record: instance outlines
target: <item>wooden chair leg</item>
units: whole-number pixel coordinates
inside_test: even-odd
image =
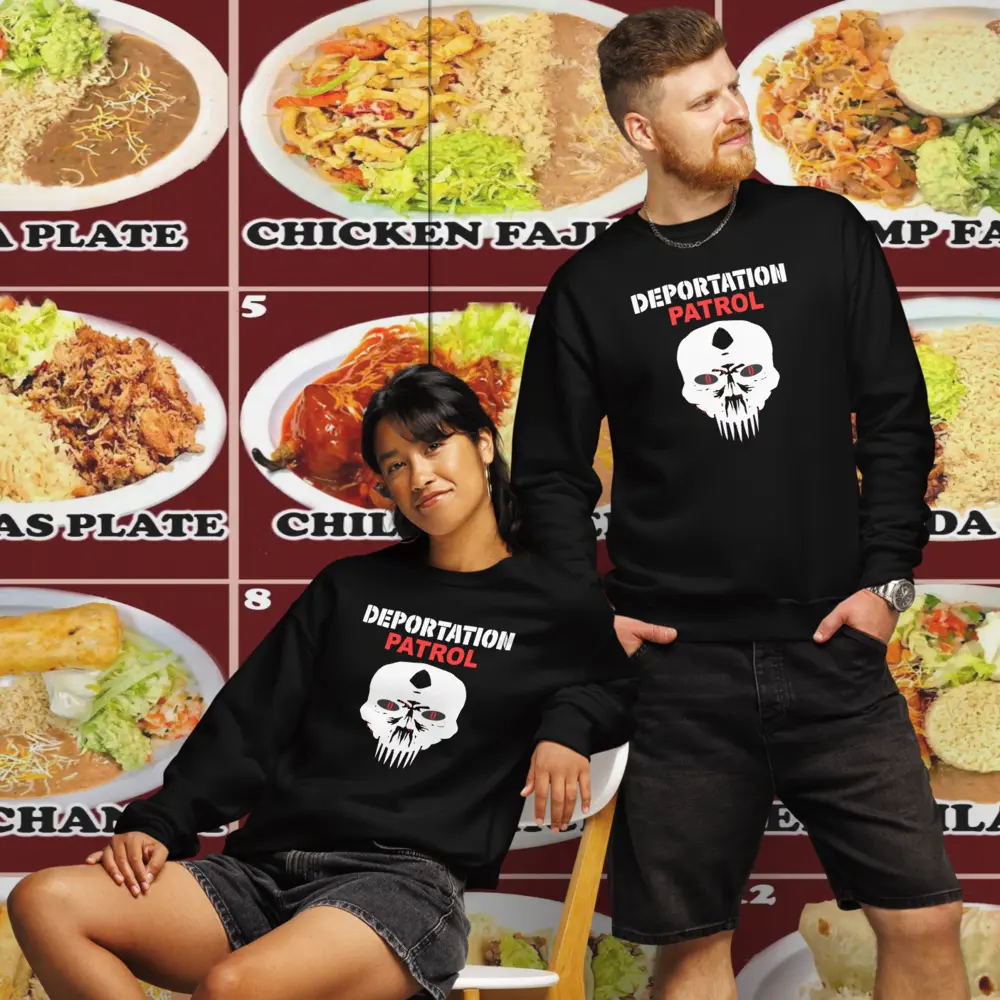
[[[548,988],[546,1000],[585,1000],[584,978],[583,971],[587,956],[588,940],[612,827],[617,795],[598,814],[587,819],[575,862],[559,925],[551,952],[549,967],[560,975],[558,985]]]
[[[480,1000],[480,989],[467,988],[463,990],[463,1000]]]

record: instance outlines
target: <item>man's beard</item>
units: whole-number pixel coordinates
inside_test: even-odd
[[[750,125],[732,127],[715,139],[712,158],[706,161],[697,161],[684,154],[670,139],[662,135],[657,135],[659,147],[658,153],[661,167],[666,171],[673,174],[690,187],[707,190],[713,190],[745,180],[755,169],[755,156]],[[735,154],[720,155],[719,148],[722,143],[744,133],[749,141]]]

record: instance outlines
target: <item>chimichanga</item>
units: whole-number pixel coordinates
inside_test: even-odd
[[[118,655],[121,646],[123,629],[116,608],[111,604],[92,602],[70,608],[30,613],[15,617],[0,618],[0,674],[39,672],[68,667],[105,669],[110,666]]]
[[[799,930],[809,947],[819,976],[824,986],[833,991],[846,989],[868,994],[874,990],[877,951],[875,934],[862,910],[842,911],[833,900],[804,906],[800,919]],[[961,928],[961,945],[969,981],[970,993],[973,998],[996,996],[1000,990],[1000,911],[988,910],[977,907],[965,907]]]

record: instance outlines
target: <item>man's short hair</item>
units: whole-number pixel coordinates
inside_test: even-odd
[[[641,111],[644,99],[658,80],[669,72],[709,58],[726,43],[721,26],[710,14],[694,9],[670,6],[652,9],[628,15],[615,26],[598,45],[601,83],[610,115],[624,134],[623,119],[629,111]]]

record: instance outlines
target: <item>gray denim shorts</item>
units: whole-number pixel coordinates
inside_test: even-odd
[[[234,950],[248,944],[312,906],[331,906],[352,913],[375,931],[399,958],[422,989],[416,995],[445,1000],[466,961],[470,926],[464,911],[463,884],[446,866],[427,855],[404,848],[377,844],[374,851],[318,852],[289,851],[247,860],[221,854],[179,863],[191,871],[215,907]]]

